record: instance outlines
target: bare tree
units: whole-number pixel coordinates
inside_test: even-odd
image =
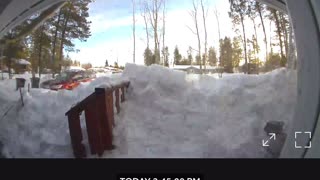
[[[152,28],[154,35],[154,47],[155,61],[158,65],[160,61],[160,54],[159,43],[160,45],[158,33],[159,27],[159,19],[160,21],[159,15],[160,7],[161,9],[162,0],[153,0],[151,5],[148,3],[146,3],[146,6],[148,14],[148,18]]]
[[[277,27],[277,33],[279,40],[280,45],[281,59],[281,66],[284,67],[285,65],[285,57],[283,49],[283,44],[282,37],[281,28],[281,24],[278,13],[275,9],[271,9],[271,12],[274,17],[275,21],[276,29]]]
[[[218,30],[219,40],[219,42],[221,38],[220,25],[219,17],[220,15],[216,7],[215,6],[214,12],[218,26]]]
[[[202,15],[203,19],[204,28],[205,34],[205,50],[204,57],[203,61],[204,69],[206,69],[207,53],[207,31],[206,20],[208,12],[208,7],[205,11],[204,3],[203,5],[203,0],[201,0]]]
[[[194,30],[192,28],[188,27],[191,31],[191,32],[197,36],[198,42],[198,53],[200,60],[200,70],[202,70],[201,53],[201,45],[199,29],[198,24],[198,2],[195,2],[198,0],[193,0],[193,10],[190,11],[190,14],[193,19],[196,31],[195,33]]]
[[[141,1],[141,16],[143,17],[145,25],[145,28],[147,40],[147,47],[149,50],[149,35],[148,22],[147,11],[148,7],[147,9],[147,4],[144,0],[142,3]]]
[[[264,9],[263,5],[260,4],[260,2],[256,2],[256,4],[255,5],[259,15],[263,30],[264,35],[264,39],[266,51],[266,60],[268,60],[268,45],[266,32],[265,25],[262,13],[265,11],[265,7]]]
[[[214,12],[216,19],[218,27],[218,31],[219,41],[218,40],[219,44],[221,39],[220,24],[219,17],[220,15],[216,7],[215,6]],[[219,64],[220,66],[220,61],[221,59],[219,55],[219,57]]]
[[[165,47],[166,47],[165,44],[165,24],[166,18],[165,20],[166,8],[166,0],[163,0],[163,15],[162,20],[163,20],[162,35],[162,39],[163,41],[162,48],[163,62],[164,67],[165,65],[165,54],[166,56]]]
[[[247,44],[246,39],[247,41],[246,35],[246,31],[244,23],[247,10],[247,1],[245,0],[229,0],[230,4],[230,8],[229,17],[232,18],[232,23],[235,25],[240,25],[241,23],[243,36],[243,42],[244,54],[246,69],[246,73],[250,74],[249,68],[247,52]]]
[[[255,18],[256,19],[258,15],[257,13],[258,9],[257,11],[256,1],[252,0],[253,1],[248,1],[250,2],[246,5],[248,5],[248,9],[247,14],[248,16],[251,20],[253,24],[254,30],[254,35],[255,35],[253,39],[252,40],[254,41],[254,45],[253,49],[255,54],[255,60],[257,60],[259,54],[260,48],[259,50],[258,39],[257,26],[256,22]]]
[[[283,13],[279,12],[280,19],[281,23],[281,27],[283,34],[284,40],[284,44],[286,57],[288,57],[288,51],[289,47],[288,42],[289,44],[288,39],[289,41],[288,36],[288,21]]]
[[[133,63],[135,63],[135,56],[136,46],[136,42],[135,27],[136,20],[135,17],[135,0],[132,0],[133,15]]]

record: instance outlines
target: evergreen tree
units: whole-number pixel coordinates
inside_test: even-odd
[[[233,73],[233,69],[232,52],[232,44],[230,38],[226,37],[225,38],[220,45],[221,64],[221,67],[223,67],[224,71],[228,73]]]
[[[182,57],[177,46],[176,46],[174,50],[174,63],[175,65],[179,65],[182,58]]]
[[[118,63],[119,62],[114,62],[114,68],[119,68]]]
[[[166,46],[164,50],[164,54],[163,52],[164,58],[164,66],[169,67],[169,50],[167,46]]]
[[[105,67],[108,67],[109,65],[108,60],[106,60],[105,65]]]
[[[240,62],[243,57],[242,55],[243,53],[242,54],[241,42],[241,38],[239,35],[238,37],[234,37],[233,39],[232,46],[232,59],[233,67],[239,67]]]
[[[217,64],[217,55],[216,51],[214,47],[210,47],[209,50],[208,58],[208,62],[210,66],[216,66]]]
[[[281,67],[280,60],[281,62],[281,57],[279,53],[275,53],[277,54],[270,52],[268,56],[269,56],[269,58],[265,63],[264,67],[264,71],[268,72],[278,68]]]
[[[152,51],[147,47],[145,50],[144,55],[144,63],[147,67],[148,66],[152,64],[154,64],[154,59]]]
[[[49,50],[51,46],[51,38],[49,34],[48,33],[49,28],[50,28],[48,23],[46,22],[43,24],[31,34],[31,42],[32,40],[31,49],[31,56],[32,72],[32,76],[35,77],[35,74],[39,69],[38,74],[39,72],[39,77],[41,77],[41,73],[43,68],[48,67],[48,61],[45,61],[44,58],[46,56],[50,56],[50,54]]]
[[[198,55],[197,54],[195,58],[196,60],[195,65],[200,65],[201,63],[201,58],[199,54]]]
[[[60,35],[59,40],[60,44],[59,45],[58,59],[59,63],[59,71],[61,68],[61,63],[63,55],[63,48],[67,51],[74,51],[74,45],[73,40],[75,39],[79,39],[80,41],[84,41],[91,36],[90,29],[90,21],[88,21],[89,14],[89,10],[88,5],[93,1],[91,0],[77,0],[73,1],[67,2],[65,6],[61,8],[59,25],[57,25],[57,32],[58,30]]]

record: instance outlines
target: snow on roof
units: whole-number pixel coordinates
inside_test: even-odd
[[[24,59],[20,59],[16,60],[16,63],[22,65],[30,65],[32,64],[28,61]]]
[[[81,71],[81,70],[85,71],[85,69],[81,67],[75,66],[71,66],[66,69],[68,70],[77,70]]]
[[[175,69],[188,69],[192,67],[193,68],[201,69],[200,68],[200,66],[198,65],[174,65],[174,66],[170,68]],[[206,66],[206,69],[217,69],[220,67],[214,66]]]

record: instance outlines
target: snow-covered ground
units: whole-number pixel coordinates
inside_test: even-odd
[[[19,95],[14,89],[16,81],[10,80],[0,81],[0,140],[5,146],[3,153],[9,157],[73,157],[70,141],[67,119],[64,114],[71,106],[92,93],[95,87],[111,83],[115,83],[129,78],[131,82],[127,97],[127,101],[121,105],[122,109],[121,113],[115,117],[116,125],[114,132],[114,142],[116,149],[104,154],[104,158],[117,157],[183,157],[187,158],[198,157],[202,158],[213,157],[266,157],[267,154],[260,143],[266,136],[263,130],[266,122],[274,120],[285,122],[287,128],[293,115],[296,97],[296,71],[289,71],[285,69],[279,69],[269,73],[260,75],[246,75],[240,74],[223,76],[222,80],[206,75],[187,75],[183,72],[175,71],[155,65],[148,67],[127,64],[123,74],[118,74],[99,77],[91,83],[84,83],[72,91],[54,91],[39,89],[32,89],[30,93],[25,92],[25,107],[20,107],[17,102]],[[83,114],[81,118],[87,152],[89,153]],[[14,104],[13,108],[2,118],[2,113]]]

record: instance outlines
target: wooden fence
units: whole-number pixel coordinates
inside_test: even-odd
[[[80,122],[80,116],[83,111],[85,112],[85,119],[87,130],[88,138],[91,154],[95,155],[96,153],[100,158],[105,150],[111,150],[114,148],[112,143],[113,137],[112,130],[115,125],[114,118],[114,94],[115,96],[115,106],[118,114],[120,111],[120,101],[123,102],[125,101],[125,91],[129,86],[130,82],[125,82],[118,85],[110,87],[104,88],[95,88],[94,92],[86,98],[71,108],[65,115],[68,116],[69,129],[74,156],[77,158],[82,158],[86,157],[86,152],[85,147],[82,143],[83,138],[82,133]]]

